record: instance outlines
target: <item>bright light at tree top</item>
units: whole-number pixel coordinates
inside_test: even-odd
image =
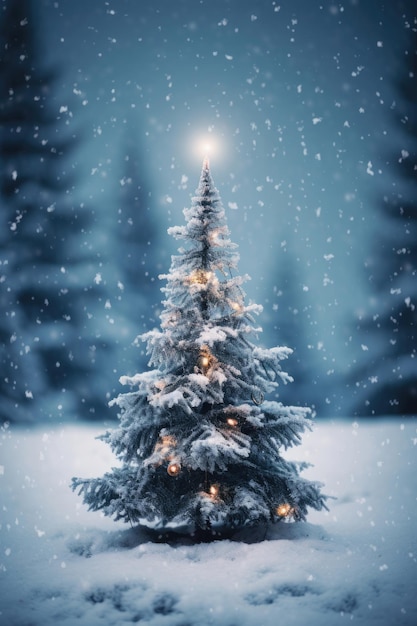
[[[221,156],[222,151],[219,140],[216,136],[212,135],[206,136],[197,136],[192,139],[193,152],[194,156],[200,160],[206,157],[211,159],[215,158],[217,162]]]
[[[210,137],[208,138],[202,138],[198,140],[198,147],[199,153],[201,157],[212,157],[216,155],[217,149],[217,142],[215,137]]]

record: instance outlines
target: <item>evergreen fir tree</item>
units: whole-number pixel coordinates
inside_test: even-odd
[[[367,264],[372,291],[369,305],[359,317],[357,329],[363,349],[358,356],[356,370],[354,374],[354,413],[358,415],[417,414],[417,92],[417,32],[415,28],[411,32],[409,48],[406,52],[402,72],[396,81],[400,98],[394,109],[397,123],[401,131],[401,142],[392,163],[392,171],[397,174],[392,194],[386,194],[381,205],[379,229],[375,233],[376,243]]]
[[[162,270],[161,258],[162,248],[156,225],[152,196],[147,181],[146,167],[139,155],[131,133],[125,143],[122,176],[120,180],[119,207],[117,214],[117,223],[114,229],[114,248],[111,261],[114,267],[118,286],[118,296],[113,306],[117,320],[117,328],[126,343],[121,352],[121,372],[132,374],[146,367],[147,359],[143,349],[133,342],[139,331],[144,332],[154,327],[158,316],[157,308],[160,302],[160,293],[157,277]]]
[[[1,363],[2,418],[13,421],[25,415],[28,420],[57,415],[57,405],[80,416],[91,417],[96,409],[105,407],[107,387],[99,384],[98,354],[107,348],[104,326],[97,318],[99,309],[104,309],[105,299],[100,288],[94,281],[98,264],[91,251],[90,213],[85,206],[75,201],[72,168],[68,166],[68,160],[76,141],[70,130],[71,116],[63,111],[55,111],[54,90],[57,78],[55,72],[45,68],[42,61],[32,0],[7,0],[3,6],[0,27],[0,131],[1,263],[0,332],[2,336]],[[35,409],[32,399],[39,403]]]
[[[33,348],[33,341],[27,334],[22,322],[20,309],[13,306],[13,292],[6,286],[7,276],[7,262],[2,259],[0,263],[0,279],[5,283],[4,288],[0,287],[0,423],[11,421],[27,421],[32,412],[34,397],[47,391],[46,383],[38,353]]]
[[[277,269],[273,272],[270,293],[264,313],[265,324],[264,325],[267,336],[273,336],[281,344],[290,346],[293,352],[289,358],[289,366],[292,378],[296,381],[297,385],[289,385],[279,389],[278,395],[281,401],[286,404],[299,404],[303,406],[310,406],[314,405],[314,409],[322,411],[323,394],[320,394],[318,386],[319,376],[319,370],[316,356],[309,339],[312,335],[313,320],[306,295],[303,291],[299,262],[290,251],[290,246],[287,242],[287,247],[280,251],[276,264]],[[291,238],[289,233],[286,238],[288,243]]]
[[[322,509],[325,499],[318,484],[299,477],[299,472],[305,465],[284,460],[280,450],[299,443],[301,433],[310,426],[310,410],[264,399],[266,394],[274,392],[279,382],[289,378],[279,365],[291,351],[287,348],[261,349],[250,340],[261,330],[255,326],[253,316],[262,309],[256,304],[244,304],[243,277],[233,276],[238,260],[237,248],[230,240],[220,197],[214,186],[208,162],[205,158],[198,188],[190,209],[185,209],[186,225],[169,228],[170,234],[185,243],[173,258],[169,273],[160,277],[166,280],[164,309],[161,315],[161,330],[153,330],[144,335],[153,370],[120,379],[133,389],[112,401],[120,408],[120,427],[102,435],[122,464],[102,477],[94,479],[74,478],[72,486],[79,491],[90,508],[122,520],[156,529],[190,533],[216,533],[283,519],[305,519],[308,507]]]

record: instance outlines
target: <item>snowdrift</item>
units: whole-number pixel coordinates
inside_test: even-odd
[[[137,623],[155,626],[275,626],[279,623],[301,626],[331,626],[348,623],[384,626],[415,626],[417,613],[417,506],[416,487],[417,465],[417,419],[383,420],[317,422],[313,432],[304,435],[301,446],[287,453],[287,457],[315,464],[304,475],[325,483],[324,492],[336,498],[329,501],[329,512],[311,512],[307,523],[281,523],[227,539],[201,544],[180,536],[171,541],[156,541],[145,530],[133,529],[87,510],[68,486],[73,475],[98,476],[115,464],[107,445],[94,439],[105,429],[90,426],[68,425],[61,427],[3,428],[0,449],[1,547],[0,554],[0,623],[12,626],[105,626]]]

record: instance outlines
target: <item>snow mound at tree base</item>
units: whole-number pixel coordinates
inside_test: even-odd
[[[149,530],[133,528],[87,510],[68,486],[73,475],[96,476],[108,470],[114,462],[107,445],[95,439],[103,427],[68,426],[51,429],[3,429],[0,441],[0,499],[2,510],[0,534],[0,623],[15,626],[115,626],[135,623],[158,626],[274,626],[281,621],[294,626],[336,626],[351,621],[362,626],[414,626],[417,612],[417,539],[415,529],[417,506],[415,479],[417,472],[417,421],[413,419],[396,420],[317,422],[314,432],[305,434],[302,445],[290,452],[295,459],[309,461],[315,466],[306,471],[312,480],[320,477],[328,494],[338,498],[329,502],[329,512],[312,511],[307,522],[283,523],[268,526],[264,537],[244,531],[228,539],[204,541],[187,536],[153,537]]]
[[[201,543],[207,543],[212,541],[227,540],[234,542],[255,543],[271,537],[274,533],[277,533],[275,526],[267,524],[254,525],[254,526],[232,529],[225,527],[214,528],[205,530],[201,529],[192,530],[187,527],[179,527],[174,530],[166,529],[152,529],[145,526],[137,526],[138,536],[147,537],[149,541],[160,543],[162,542],[171,545],[191,545]]]
[[[220,524],[216,525],[214,524],[206,528],[199,528],[194,526],[177,524],[174,519],[174,523],[165,525],[160,522],[155,523],[154,525],[145,523],[134,525],[138,532],[146,535],[150,541],[175,543],[179,537],[189,537],[192,543],[196,543],[214,541],[224,539],[229,539],[232,541],[241,541],[252,543],[265,540],[273,528],[277,524],[282,525],[288,523],[283,520],[274,524],[269,524],[263,522],[231,526]]]
[[[164,544],[174,549],[189,546],[197,546],[202,544],[225,541],[232,543],[253,544],[265,541],[282,540],[296,540],[306,538],[314,538],[324,540],[327,532],[321,527],[304,522],[303,523],[267,525],[219,534],[201,531],[194,534],[180,534],[173,531],[159,532],[143,526],[136,526],[132,528],[124,528],[111,531],[94,528],[79,530],[67,541],[66,546],[71,553],[88,558],[104,553],[119,550],[126,550],[135,549],[147,543]]]

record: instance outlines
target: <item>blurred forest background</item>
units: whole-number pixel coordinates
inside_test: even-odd
[[[159,0],[155,2],[53,0],[0,0],[0,420],[14,422],[115,419],[106,403],[120,391],[119,376],[145,370],[148,358],[136,336],[158,325],[162,296],[158,274],[167,271],[176,246],[166,235],[167,226],[183,223],[182,208],[188,205],[199,178],[202,156],[194,147],[207,136],[220,146],[211,158],[212,173],[227,212],[232,241],[239,243],[242,274],[248,273],[247,296],[263,305],[261,345],[287,345],[295,351],[284,366],[296,381],[278,391],[283,403],[313,405],[319,417],[417,414],[417,9],[411,1],[290,2]]]

